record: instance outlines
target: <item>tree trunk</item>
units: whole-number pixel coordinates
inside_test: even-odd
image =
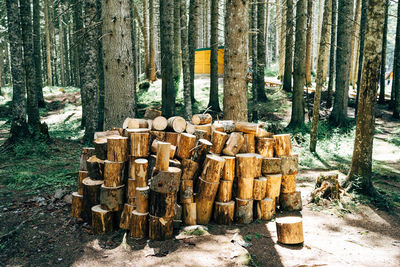
[[[173,19],[174,27],[174,35],[173,39],[174,41],[173,62],[174,67],[173,68],[173,73],[175,89],[175,92],[178,92],[179,88],[180,79],[181,71],[181,56],[180,52],[181,52],[180,31],[180,1],[182,0],[174,0],[174,21]]]
[[[98,71],[98,111],[97,109],[98,114],[97,131],[103,131],[104,127],[104,86],[105,88],[104,81],[103,56],[102,51],[102,41],[99,37],[97,40],[98,54],[98,63],[97,67]],[[102,0],[97,0],[97,20],[101,22],[102,10]],[[136,89],[137,77],[134,77],[134,81],[133,85],[134,93],[135,104],[137,103],[136,98]],[[102,28],[100,25],[97,29],[98,36],[102,36]],[[135,62],[133,68],[134,76],[136,73]],[[134,35],[132,35],[132,44],[134,44]],[[135,59],[134,54],[133,52],[133,58]],[[134,23],[134,21],[131,22]]]
[[[51,42],[50,38],[49,19],[49,0],[44,0],[44,14],[45,22],[46,42],[46,52],[47,72],[47,84],[50,86],[54,85],[53,84],[52,79],[52,75],[51,56]]]
[[[277,23],[279,39],[279,77],[282,81],[283,80],[285,65],[285,51],[286,31],[286,25],[285,14],[286,12],[284,6],[284,0],[276,0],[277,18],[278,22]]]
[[[353,1],[339,1],[338,10],[337,44],[336,59],[336,89],[333,109],[330,117],[331,121],[334,125],[341,125],[345,123],[348,117],[347,113],[348,105],[349,76],[350,66],[351,39],[352,29],[348,26],[352,24],[354,2]]]
[[[258,111],[256,107],[257,103],[256,81],[257,81],[256,77],[257,75],[256,71],[257,61],[257,0],[252,0],[251,4],[250,15],[251,23],[250,28],[251,26],[251,37],[250,39],[252,44],[251,46],[251,50],[249,50],[249,53],[251,53],[252,69],[252,103],[254,108],[252,110],[252,120],[254,121],[258,120]]]
[[[182,62],[183,78],[184,92],[185,116],[189,119],[192,115],[192,108],[190,88],[190,82],[191,84],[190,75],[190,60],[189,56],[188,37],[187,15],[186,0],[181,0],[180,4],[181,32],[181,40]],[[212,83],[211,86],[212,89]]]
[[[34,49],[33,53],[35,68],[35,83],[38,105],[40,107],[44,107],[45,104],[43,94],[42,72],[41,65],[41,59],[40,28],[40,7],[39,0],[33,0],[33,45]]]
[[[387,40],[388,22],[389,0],[386,0],[385,5],[386,3],[385,10],[385,16],[383,32],[382,47],[381,63],[380,72],[380,79],[379,77],[380,82],[380,86],[379,101],[377,101],[381,104],[384,104],[385,100],[385,90],[386,84],[385,86],[386,80],[386,56]]]
[[[189,56],[190,74],[190,88],[191,100],[192,106],[196,101],[194,91],[195,90],[194,85],[194,79],[195,75],[194,71],[195,67],[195,49],[197,48],[198,36],[198,31],[199,9],[199,0],[190,0],[189,12],[188,39]]]
[[[64,37],[65,39],[63,28],[63,17],[62,15],[63,11],[61,3],[59,6],[59,13],[60,13],[58,17],[59,21],[59,42],[60,58],[60,66],[61,82],[61,86],[66,86],[65,77],[65,73],[66,75],[65,69],[64,54],[65,54],[63,50],[64,46]]]
[[[304,93],[305,75],[306,40],[307,14],[307,0],[300,0],[297,2],[296,13],[296,34],[294,65],[294,81],[292,103],[292,113],[290,122],[289,127],[298,128],[302,127],[304,124],[304,118],[305,114],[304,109],[304,101],[303,97]]]
[[[332,106],[332,98],[334,82],[335,68],[335,63],[336,41],[336,32],[337,24],[336,26],[337,12],[337,0],[332,0],[332,7],[331,28],[330,52],[329,67],[329,79],[327,93],[326,104],[326,106],[329,110]]]
[[[224,119],[239,121],[248,121],[246,84],[247,62],[247,45],[248,21],[247,2],[240,0],[227,0],[226,4],[225,25],[225,39],[224,72]]]
[[[155,56],[155,51],[154,30],[154,0],[149,0],[149,75],[150,81],[156,81],[157,79],[156,75]]]
[[[315,153],[316,149],[319,117],[321,94],[323,85],[323,67],[325,63],[325,59],[324,54],[325,56],[326,51],[329,51],[329,34],[328,36],[330,18],[332,5],[332,0],[325,0],[325,3],[323,19],[321,31],[321,36],[319,50],[318,66],[320,66],[317,71],[316,84],[316,89],[314,97],[314,103],[313,110],[312,123],[310,135],[310,151]]]
[[[265,102],[267,100],[265,92],[265,84],[264,80],[266,61],[266,56],[265,33],[265,4],[266,6],[265,0],[261,1],[259,0],[257,6],[257,26],[258,30],[257,33],[257,63],[255,72],[256,74],[255,78],[257,79],[255,82],[257,98],[257,101],[261,102]]]
[[[356,131],[352,162],[346,183],[350,185],[352,188],[364,193],[371,194],[375,193],[371,178],[372,178],[372,157],[373,143],[375,124],[375,116],[376,96],[379,79],[379,72],[375,71],[380,68],[381,60],[384,18],[385,16],[385,1],[377,0],[369,0],[367,10],[368,18],[366,26],[365,39],[364,64],[362,70],[362,81],[360,90],[359,109],[356,126]]]
[[[285,67],[283,85],[283,89],[288,92],[292,91],[292,81],[293,59],[293,30],[294,26],[293,11],[293,0],[286,0],[286,8],[287,6],[286,15],[286,34],[285,57]]]
[[[306,47],[306,84],[307,86],[311,86],[312,81],[311,80],[311,73],[312,49],[312,34],[313,14],[312,12],[313,8],[313,0],[308,0],[307,13],[308,18],[307,19],[307,26]]]
[[[350,85],[354,86],[353,76],[355,63],[357,55],[357,53],[356,55],[358,43],[359,27],[359,23],[361,15],[361,0],[357,0],[356,2],[355,11],[354,17],[352,34],[351,45],[350,66]]]
[[[148,80],[150,79],[150,75],[149,56],[149,51],[148,32],[148,24],[147,15],[148,9],[147,4],[148,0],[142,0],[143,8],[143,29],[142,29],[144,48],[144,69],[147,81]]]
[[[392,92],[394,92],[393,115],[394,118],[400,118],[400,4],[398,5],[397,22],[396,36],[395,49],[394,57],[393,74],[394,72],[393,79]]]
[[[121,127],[121,126],[126,117],[134,117],[135,111],[134,93],[132,89],[133,82],[132,58],[133,60],[131,48],[132,46],[131,39],[130,10],[129,0],[122,0],[117,2],[113,1],[104,1],[102,10],[103,16],[103,34],[102,43],[103,47],[105,100],[104,124],[106,129],[114,127]]]

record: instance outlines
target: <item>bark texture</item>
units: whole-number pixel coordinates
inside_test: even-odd
[[[220,112],[219,100],[218,93],[218,32],[219,34],[218,27],[218,19],[219,17],[218,12],[218,8],[219,0],[211,0],[211,34],[210,43],[211,47],[210,66],[210,94],[208,107],[213,111]]]
[[[198,36],[199,13],[200,5],[199,0],[190,0],[189,10],[188,43],[189,51],[190,73],[190,87],[191,101],[193,105],[196,102],[194,92],[194,76],[195,49],[197,48]]]
[[[181,36],[181,43],[182,61],[183,81],[184,89],[184,93],[185,114],[187,118],[191,118],[192,114],[192,107],[190,89],[191,78],[190,77],[190,61],[189,57],[188,36],[187,15],[186,0],[181,0],[180,5],[180,14]]]
[[[313,0],[308,0],[307,13],[307,26],[306,47],[306,86],[310,86],[312,82],[311,79],[311,72],[312,52],[312,35],[313,15]]]
[[[334,83],[335,69],[335,65],[336,43],[336,31],[337,25],[336,26],[337,15],[337,0],[332,0],[332,6],[331,29],[330,51],[329,66],[329,77],[327,93],[326,102],[326,107],[331,109],[332,105],[332,96]]]
[[[45,104],[43,94],[42,72],[41,63],[41,54],[40,31],[40,7],[39,0],[33,0],[33,45],[34,53],[33,58],[34,56],[35,72],[35,83],[37,98],[38,103],[39,107],[44,107]]]
[[[400,5],[398,8],[397,19],[396,40],[395,46],[394,63],[393,69],[394,69],[392,92],[394,92],[393,118],[400,118]]]
[[[385,101],[385,90],[386,84],[385,86],[386,80],[386,55],[387,41],[388,21],[389,0],[385,0],[385,16],[383,32],[382,47],[382,51],[381,56],[382,60],[381,61],[380,76],[379,81],[380,79],[379,103],[383,104]]]
[[[283,89],[288,92],[292,91],[292,79],[293,57],[293,30],[294,26],[293,11],[293,0],[286,0],[286,31],[285,54],[285,67],[283,85]],[[303,11],[301,12],[305,12],[307,11]]]
[[[258,1],[257,8],[257,29],[258,27],[257,36],[257,63],[255,71],[256,75],[256,81],[255,83],[256,87],[257,101],[264,102],[267,100],[265,92],[265,86],[264,77],[266,62],[266,55],[265,32],[265,5],[266,5],[265,1]]]

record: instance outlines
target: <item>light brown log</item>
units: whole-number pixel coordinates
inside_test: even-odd
[[[238,178],[254,178],[256,174],[256,169],[255,165],[256,161],[256,154],[250,153],[247,153],[243,154],[237,154],[236,157],[236,173]]]
[[[224,225],[232,225],[234,219],[235,203],[234,201],[231,201],[227,202],[215,202],[214,216],[214,220],[217,224]]]
[[[193,180],[183,180],[182,179],[179,194],[180,192],[180,203],[192,203],[193,201]]]
[[[293,175],[282,175],[281,188],[281,193],[292,193],[296,191],[296,174],[291,174]]]
[[[206,113],[204,114],[194,114],[192,117],[192,123],[195,125],[199,125],[210,124],[212,121],[212,116],[210,114]]]
[[[81,195],[83,195],[83,183],[82,183],[84,179],[88,177],[88,172],[86,171],[79,171],[78,174],[78,184],[77,182],[78,186],[78,191],[77,193]]]
[[[168,124],[168,122],[166,118],[162,116],[157,116],[159,117],[154,118],[152,122],[152,130],[155,131],[163,131],[167,128]]]
[[[222,173],[222,180],[233,181],[235,176],[235,157],[228,156],[224,156],[221,158],[225,159],[225,162],[224,167]]]
[[[301,192],[299,191],[294,191],[296,192],[288,193],[281,193],[279,199],[280,210],[291,211],[298,211],[302,210],[302,205]]]
[[[196,125],[194,126],[195,130],[202,130],[206,131],[206,135],[203,138],[209,141],[211,141],[211,136],[212,128],[211,124],[205,124],[203,125]]]
[[[129,178],[127,181],[127,196],[128,200],[130,198],[135,198],[136,196],[136,180],[134,179]]]
[[[132,222],[132,213],[134,210],[134,206],[129,204],[126,204],[125,202],[124,206],[121,216],[119,227],[123,229],[130,230]]]
[[[124,185],[119,186],[115,187],[107,187],[103,184],[102,186],[101,184],[100,196],[100,200],[101,208],[106,210],[115,211],[120,211],[123,209],[123,205],[125,201],[124,197],[125,187]]]
[[[253,199],[256,200],[260,200],[264,199],[266,195],[266,190],[267,180],[265,177],[262,177],[254,179],[253,186]]]
[[[187,122],[186,128],[185,131],[190,134],[194,134],[195,130],[196,130],[195,125],[194,126],[191,122]]]
[[[147,174],[148,166],[148,160],[146,159],[136,159],[135,162],[135,174],[136,186],[139,187],[144,187],[148,186],[148,172]]]
[[[222,152],[225,155],[231,156],[235,156],[238,153],[244,142],[244,138],[242,134],[243,133],[236,132],[232,132],[234,133],[231,133],[226,143],[225,147]]]
[[[216,201],[221,202],[227,202],[231,201],[232,197],[232,191],[233,181],[231,181],[221,180],[219,184],[218,192],[217,194]]]
[[[217,131],[213,131],[212,134],[211,140],[212,144],[212,148],[211,148],[210,152],[216,154],[221,154],[223,147],[224,149],[225,144],[228,139],[228,134],[224,132]]]
[[[100,204],[100,189],[103,182],[102,180],[92,180],[92,179],[88,177],[83,180],[84,191],[83,196],[83,215],[82,213],[83,218],[87,220],[88,223],[92,222],[91,221],[91,208],[96,205]]]
[[[110,232],[114,231],[113,212],[108,210],[102,209],[100,205],[96,205],[91,208],[92,226],[93,235],[94,234],[101,234]]]
[[[225,162],[225,159],[219,156],[210,154],[206,156],[206,158],[201,175],[201,176],[205,181],[213,183],[218,183],[220,179]]]
[[[206,199],[202,199],[196,197],[196,218],[197,224],[208,224],[210,221],[212,214],[212,210],[214,202]]]
[[[303,218],[297,217],[287,216],[289,217],[281,217],[276,219],[276,226],[277,232],[278,242],[284,244],[299,244],[304,242],[302,219]]]
[[[275,201],[269,198],[265,198],[261,200],[258,200],[257,203],[257,218],[263,220],[271,220],[275,214]]]
[[[137,129],[123,129],[122,134],[123,137],[125,137],[129,138],[130,135],[140,133],[150,133],[150,129],[146,128],[139,128]]]
[[[196,225],[196,203],[185,203],[184,206],[184,221],[185,225]]]
[[[270,158],[274,156],[274,139],[272,138],[268,138],[262,137],[264,138],[257,138],[257,142],[256,149],[257,153],[258,153],[264,157],[266,157]]]
[[[151,190],[162,193],[167,193],[178,192],[180,185],[181,170],[179,168],[173,167],[169,167],[168,170],[164,171],[159,171],[155,170],[153,173],[153,176],[150,181],[150,186]]]
[[[262,161],[262,174],[265,175],[269,174],[280,173],[281,171],[281,158],[263,158]]]
[[[111,161],[124,162],[128,160],[128,152],[127,154],[128,146],[128,138],[119,136],[120,137],[107,137],[107,159]]]
[[[153,120],[157,117],[162,115],[162,112],[160,110],[149,108],[147,108],[144,115],[144,118],[149,120]]]
[[[136,197],[131,197],[127,199],[127,204],[133,205],[136,209]]]
[[[208,141],[205,139],[202,139],[198,140],[196,147],[195,145],[193,156],[192,154],[192,159],[201,165],[202,165],[206,157],[212,146],[212,143]]]
[[[274,200],[279,196],[281,188],[282,175],[280,174],[272,174],[266,176],[267,180],[266,191],[266,197]]]
[[[72,195],[72,217],[77,218],[82,218],[83,204],[83,195],[81,195],[77,192],[73,192]]]
[[[230,120],[217,120],[219,121],[215,121],[212,126],[213,130],[218,131],[229,133],[234,132],[235,130],[235,125],[234,121]]]
[[[180,135],[181,135],[180,133],[172,132],[166,132],[165,135],[165,142],[171,143],[171,145],[178,147],[179,143]]]
[[[148,186],[146,187],[136,187],[136,210],[141,213],[145,213],[148,212],[149,193],[150,191]]]
[[[267,131],[263,128],[260,128],[258,132],[256,132],[258,133],[254,135],[257,137],[264,137],[271,138],[273,137],[273,133]]]
[[[275,152],[276,156],[280,157],[283,156],[290,156],[292,153],[292,146],[290,136],[289,134],[283,134],[279,135],[274,135],[273,138],[275,142],[274,147]]]
[[[196,136],[196,141],[198,141],[200,139],[207,139],[208,135],[208,132],[205,130],[197,129],[196,128],[192,134]]]
[[[176,156],[181,159],[187,159],[191,157],[194,151],[194,148],[196,144],[196,137],[193,135],[186,133],[182,133],[179,140],[179,144],[176,152]]]
[[[87,167],[86,162],[91,156],[95,155],[95,148],[87,147],[83,147],[82,150],[80,158],[80,162],[79,171],[87,171]]]
[[[182,174],[181,179],[184,180],[193,180],[199,168],[199,164],[196,162],[190,159],[183,159],[182,162]]]
[[[125,169],[124,171],[125,163],[123,162],[114,162],[106,160],[104,162],[104,185],[107,187],[116,187],[122,185],[124,182],[124,177]]]
[[[252,199],[253,195],[253,188],[254,178],[238,178],[238,184],[237,197],[241,199]]]
[[[243,135],[244,137],[244,141],[243,145],[240,150],[240,153],[254,153],[256,152],[255,139],[255,135],[250,133],[247,133]]]
[[[281,170],[283,175],[296,174],[298,173],[298,155],[296,154],[289,156],[281,156]]]
[[[161,171],[165,171],[168,170],[170,154],[171,144],[169,143],[162,142],[158,142],[157,147],[157,155],[156,159],[155,170]]]
[[[150,215],[149,216],[149,238],[152,240],[157,240],[161,241],[169,239],[171,239],[173,235],[173,218],[158,217]]]
[[[122,128],[127,129],[135,129],[140,128],[140,124],[138,120],[139,119],[131,118],[126,118],[123,123]]]
[[[102,180],[104,177],[104,160],[99,159],[95,156],[91,156],[87,161],[88,177],[89,177],[95,180]]]
[[[147,157],[149,153],[149,144],[150,134],[146,132],[147,133],[129,133],[130,147],[130,155],[136,157]]]
[[[177,202],[177,195],[175,192],[169,193],[162,193],[151,190],[150,189],[149,202],[149,208],[148,210],[150,215],[160,217],[174,217],[175,206]]]
[[[163,131],[150,131],[150,143],[152,144],[154,140],[157,140],[163,142],[165,141],[165,132]]]
[[[186,123],[185,119],[179,116],[176,116],[169,118],[167,122],[167,128],[172,131],[179,133],[181,133],[185,131],[186,127]]]
[[[135,179],[135,163],[136,157],[132,156],[129,155],[128,158],[128,166],[129,164],[128,171],[128,178]]]
[[[107,156],[107,139],[105,138],[98,138],[94,140],[93,143],[95,149],[95,153],[96,157],[100,159],[105,160]]]
[[[94,137],[94,139],[102,138],[106,139],[106,137],[111,136],[116,136],[120,135],[118,131],[116,130],[109,130],[107,131],[95,132]]]
[[[140,213],[136,211],[138,210],[134,210],[132,213],[132,217],[131,219],[132,221],[130,229],[130,236],[133,238],[144,238],[148,236],[148,213]]]
[[[235,131],[240,132],[253,134],[257,135],[259,133],[260,129],[263,129],[263,125],[262,124],[245,122],[235,122]]]
[[[210,201],[214,201],[216,195],[218,190],[219,183],[217,182],[210,182],[206,181],[200,177],[199,176],[198,185],[198,192],[196,196],[196,200],[201,199],[205,199]]]
[[[153,142],[151,146],[151,152],[153,153],[157,153],[159,143],[168,143],[166,142],[162,142],[157,140],[153,140]],[[170,145],[169,156],[170,159],[173,159],[175,155],[177,148],[176,146],[172,145]]]
[[[261,154],[254,153],[253,155],[255,156],[254,163],[254,177],[261,177],[262,175],[262,164],[263,156],[259,155]]]
[[[242,224],[248,224],[252,222],[253,220],[253,200],[251,199],[246,200],[244,199],[236,198],[235,216],[237,223]]]

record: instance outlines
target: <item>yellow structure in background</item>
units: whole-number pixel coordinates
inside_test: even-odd
[[[195,74],[210,74],[210,64],[211,48],[202,48],[200,49],[196,49],[195,52]],[[218,73],[223,75],[224,71],[224,47],[219,47],[218,50]]]

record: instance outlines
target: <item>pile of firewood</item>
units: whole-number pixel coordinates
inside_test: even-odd
[[[95,147],[82,149],[78,182],[78,192],[73,192],[72,216],[83,219],[90,223],[95,234],[109,232],[119,228],[130,230],[130,235],[135,238],[149,238],[155,240],[164,240],[172,237],[174,227],[179,227],[182,222],[186,225],[207,224],[211,219],[219,224],[229,225],[235,222],[242,224],[251,223],[254,219],[269,220],[274,216],[277,207],[283,210],[301,210],[301,194],[296,189],[296,177],[298,165],[298,156],[292,153],[290,134],[277,135],[267,132],[261,124],[227,121],[212,121],[211,114],[195,114],[190,123],[177,116],[166,119],[157,110],[148,110],[144,119],[126,118],[122,128],[115,128],[109,131],[96,133],[93,143]]]

